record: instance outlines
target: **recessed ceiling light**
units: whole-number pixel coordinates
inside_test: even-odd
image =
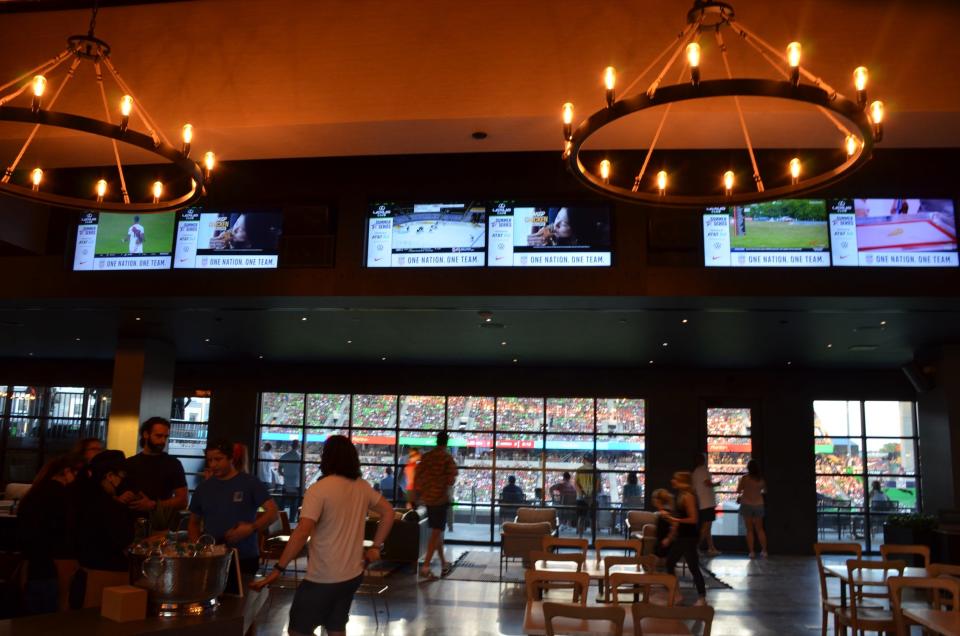
[[[648,364],[654,364],[654,360],[650,360],[649,359]]]
[[[476,131],[471,134],[473,139],[478,140],[482,140],[487,138],[488,134],[484,131]]]
[[[506,346],[507,344],[507,342],[505,341],[501,341],[501,346]]]
[[[880,323],[881,326],[885,326],[887,325],[887,321],[886,320],[882,320]]]
[[[666,341],[662,343],[663,348],[664,347],[666,347],[670,344]]]
[[[262,355],[260,355],[259,354],[258,359],[262,360],[265,357]]]
[[[138,316],[136,317],[135,318],[136,321],[141,321],[141,317]]]
[[[346,343],[348,344],[352,344],[353,341],[351,340],[347,340]]]
[[[205,337],[204,342],[208,343],[210,342],[210,338],[206,338]]]
[[[33,352],[29,352],[28,355],[30,356],[34,356],[34,353]]]
[[[685,318],[681,320],[682,324],[688,324],[689,320]]]
[[[831,344],[827,344],[827,347],[828,349],[832,348],[833,345]]]
[[[383,356],[385,357],[381,357],[381,359],[382,361],[386,361],[387,359],[387,357]]]
[[[76,342],[80,342],[81,339],[78,337],[76,337],[75,340]]]
[[[515,358],[511,361],[514,363],[518,363],[518,358]]]
[[[301,319],[301,321],[306,321],[309,319],[305,316],[304,315]]]
[[[786,363],[788,366],[792,365],[792,361],[787,361],[787,363]]]

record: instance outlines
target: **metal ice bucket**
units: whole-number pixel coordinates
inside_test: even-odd
[[[232,557],[232,550],[222,555],[172,556],[162,556],[156,553],[144,556],[131,555],[131,559],[142,561],[139,568],[139,578],[135,578],[134,585],[148,590],[151,603],[158,605],[178,605],[213,602],[225,591]]]

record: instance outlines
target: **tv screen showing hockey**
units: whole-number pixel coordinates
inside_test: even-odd
[[[279,247],[282,228],[282,213],[277,211],[251,210],[227,211],[210,211],[199,208],[189,208],[178,213],[177,220],[177,237],[174,255],[174,268],[205,269],[268,269],[277,267]]]
[[[820,199],[797,199],[766,202],[747,205],[709,208],[703,219],[704,259],[706,267],[828,267],[830,263],[830,246],[826,202]]]
[[[366,263],[368,267],[416,268],[421,267],[483,267],[486,261],[485,238],[486,205],[481,203],[465,202],[460,203],[407,204],[381,203],[371,205],[367,221],[367,250]]]
[[[496,267],[603,267],[611,265],[610,209],[602,206],[537,206],[498,202],[491,207],[488,226],[489,264]]]
[[[74,271],[145,270],[170,268],[175,216],[174,212],[137,215],[118,213],[104,213],[88,211],[82,214],[78,225],[73,267]]]
[[[892,198],[888,199],[839,199],[830,202],[830,221],[833,263],[838,266],[890,267],[958,267],[958,248],[954,202],[948,199]]]

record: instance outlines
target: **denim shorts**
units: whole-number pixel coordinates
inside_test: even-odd
[[[353,598],[363,579],[362,575],[352,579],[335,583],[316,583],[304,580],[297,588],[289,614],[289,625],[292,630],[304,634],[313,634],[318,626],[324,626],[328,632],[341,632],[345,631]]]
[[[764,506],[761,505],[740,504],[740,512],[744,518],[762,518],[764,515]]]

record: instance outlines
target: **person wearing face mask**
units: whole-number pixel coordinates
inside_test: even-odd
[[[60,609],[65,609],[69,582],[76,568],[71,514],[72,485],[84,461],[78,456],[70,455],[51,460],[43,467],[20,504],[17,517],[19,546],[26,562],[26,578],[24,588],[24,609],[30,614],[54,612]]]
[[[103,587],[129,584],[128,561],[126,550],[134,540],[135,513],[124,501],[127,460],[121,450],[107,450],[94,457],[90,464],[91,482],[77,506],[77,522],[78,558],[81,569],[74,578],[71,594],[71,607],[91,607],[99,605]]]
[[[129,489],[120,496],[121,501],[126,504],[139,516],[149,518],[152,530],[157,531],[176,527],[177,513],[187,508],[187,487],[184,470],[179,460],[168,455],[165,450],[170,433],[170,421],[161,417],[151,417],[141,425],[141,452],[127,460],[126,470]]]

